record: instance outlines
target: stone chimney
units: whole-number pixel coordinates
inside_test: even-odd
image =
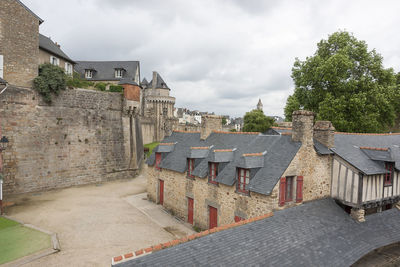
[[[298,141],[302,142],[303,145],[312,145],[313,143],[313,131],[314,117],[314,113],[310,111],[302,110],[297,110],[299,111],[294,111],[292,115],[292,140],[294,141]]]
[[[314,126],[314,138],[329,148],[335,147],[334,146],[334,135],[335,129],[330,121],[317,121]]]
[[[217,131],[222,131],[222,116],[214,115],[203,115],[201,118],[201,139],[204,140],[210,135],[212,131],[216,130]]]

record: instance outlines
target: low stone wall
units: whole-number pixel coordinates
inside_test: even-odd
[[[115,179],[132,177],[137,173],[136,166],[141,163],[142,154],[136,156],[136,149],[142,141],[133,138],[141,138],[141,134],[135,134],[137,127],[128,127],[138,125],[134,120],[129,124],[129,118],[123,113],[123,99],[122,94],[80,89],[62,91],[59,96],[55,97],[51,105],[42,102],[41,98],[34,90],[10,87],[0,97],[0,115],[3,134],[10,139],[9,147],[3,152],[5,180],[3,189],[6,194],[21,193],[44,190],[105,181]],[[132,163],[132,157],[138,162]]]

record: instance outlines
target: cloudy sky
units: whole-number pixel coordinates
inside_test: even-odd
[[[246,112],[254,108],[260,97],[264,105],[264,112],[268,115],[282,115],[287,96],[293,92],[293,83],[291,77],[291,70],[295,57],[304,59],[315,52],[317,42],[340,29],[352,32],[356,38],[366,41],[371,49],[375,48],[384,58],[384,65],[400,72],[400,30],[399,1],[329,0],[290,1],[234,0],[141,0],[23,0],[23,2],[45,21],[40,27],[40,32],[61,44],[61,48],[74,60],[139,60],[141,65],[141,76],[150,80],[152,70],[158,71],[172,90],[171,94],[176,98],[176,107],[184,107],[234,116],[242,116]]]

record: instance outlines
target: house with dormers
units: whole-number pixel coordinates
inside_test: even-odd
[[[400,188],[398,170],[400,134],[352,134],[335,132],[331,122],[321,121],[314,122],[314,113],[306,111],[296,111],[293,115],[292,129],[275,127],[264,133],[256,133],[212,131],[209,135],[199,132],[174,132],[163,140],[148,160],[148,195],[150,199],[160,204],[182,219],[201,228],[206,229],[262,215],[270,212],[300,205],[305,202],[326,198],[332,198],[357,221],[364,221],[366,215],[392,208],[400,199]],[[204,127],[205,132],[210,131]]]

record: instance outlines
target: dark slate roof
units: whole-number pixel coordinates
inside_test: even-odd
[[[319,140],[314,139],[313,142],[314,140],[314,147],[317,153],[321,155],[329,155],[334,153],[327,147],[323,144],[318,141]]]
[[[364,135],[356,134],[345,134],[335,133],[335,147],[330,150],[348,162],[362,172],[367,175],[379,174],[386,173],[384,162],[372,159],[371,156],[364,152],[365,149],[359,149],[362,147],[389,148],[390,157],[395,163],[396,169],[400,170],[400,135],[394,134],[380,135],[368,134]]]
[[[75,62],[64,53],[50,38],[45,36],[41,34],[39,34],[39,45],[40,49],[44,50],[56,56],[63,58],[63,59],[72,63],[75,64]]]
[[[93,78],[87,80],[102,81],[118,81],[122,78],[115,78],[115,69],[124,69],[125,71],[123,79],[127,79],[134,80],[137,70],[139,67],[139,61],[77,61],[77,63],[75,66],[75,70],[80,74],[82,78],[85,78],[85,70],[90,69],[94,70]]]
[[[121,85],[126,84],[135,85],[137,86],[138,84],[134,81],[128,78],[122,78],[118,84]]]
[[[141,257],[115,265],[119,267],[138,266],[349,266],[374,249],[400,241],[400,213],[396,208],[367,216],[366,222],[357,223],[331,199],[324,199],[305,203],[299,206],[275,212],[273,217],[240,226],[212,234]]]
[[[250,177],[249,190],[260,194],[269,195],[281,176],[287,168],[301,146],[301,142],[292,142],[291,136],[275,135],[223,133],[219,132],[212,132],[206,140],[200,140],[200,133],[191,133],[173,132],[173,134],[162,141],[163,143],[172,142],[177,142],[174,151],[170,153],[166,153],[162,157],[161,168],[172,170],[183,173],[187,170],[187,159],[191,152],[191,147],[204,146],[213,146],[205,158],[196,157],[195,162],[195,168],[193,174],[198,177],[203,178],[207,176],[208,168],[208,162],[212,162],[217,158],[217,162],[229,161],[225,163],[220,163],[218,167],[218,174],[216,181],[223,184],[231,186],[235,184],[236,180],[236,167],[243,167],[250,168]],[[243,153],[263,153],[266,151],[265,155],[258,157],[243,157]],[[155,159],[154,153],[149,158],[147,163],[153,166]],[[219,149],[236,149],[232,152],[213,152]]]
[[[393,162],[390,151],[388,150],[383,150],[365,149],[361,148],[361,149],[370,159],[380,161],[384,161]]]
[[[20,4],[23,7],[29,12],[36,18],[39,20],[39,25],[45,21],[42,19],[37,15],[30,9],[19,0],[16,0],[16,2]]]
[[[165,82],[159,74],[160,73],[156,72],[156,80],[151,80],[150,83],[153,89],[160,88],[169,89],[168,85]]]

